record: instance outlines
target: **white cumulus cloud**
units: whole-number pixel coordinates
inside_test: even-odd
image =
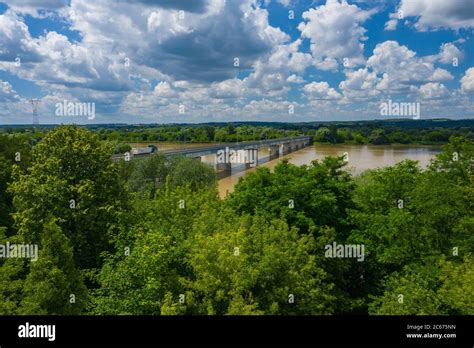
[[[356,66],[364,62],[363,52],[366,30],[362,25],[375,11],[371,10],[367,11],[362,9],[355,5],[351,5],[344,0],[327,0],[326,4],[309,10],[303,13],[302,17],[304,21],[299,24],[298,28],[301,32],[301,37],[309,39],[311,43],[311,50],[314,60],[314,64],[319,68],[325,70],[333,69],[335,65],[335,60],[343,61],[345,57],[348,60],[346,66]]]
[[[464,76],[461,79],[461,90],[466,93],[474,92],[474,67],[470,67],[472,68],[467,69]]]
[[[461,28],[474,28],[474,5],[472,1],[468,0],[401,0],[399,7],[399,11],[404,18],[411,17],[415,17],[415,28],[420,31],[426,31],[432,29],[448,28],[457,30]]]

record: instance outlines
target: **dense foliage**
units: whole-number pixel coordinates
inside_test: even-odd
[[[312,314],[474,314],[474,259],[472,254],[474,246],[474,145],[472,138],[452,136],[441,154],[425,170],[409,159],[394,166],[368,171],[354,178],[346,169],[343,158],[327,158],[299,167],[283,161],[272,171],[262,167],[239,181],[233,193],[223,200],[218,197],[215,174],[212,168],[187,158],[168,159],[160,154],[129,162],[111,160],[117,144],[110,141],[136,141],[134,133],[126,140],[118,130],[92,131],[73,126],[61,126],[33,140],[27,132],[0,136],[0,244],[35,244],[39,246],[37,262],[22,258],[0,258],[0,314],[139,314],[162,315],[194,314],[217,315]],[[195,141],[237,141],[255,138],[288,136],[300,132],[245,126],[197,127]],[[379,143],[387,141],[394,133],[372,129],[369,134],[333,127],[312,130],[318,140],[332,142],[344,140]],[[327,257],[326,248],[333,243],[364,246],[364,257]]]
[[[445,119],[425,120],[401,120],[341,122],[294,123],[237,122],[226,124],[217,123],[205,124],[177,125],[120,125],[86,126],[92,131],[96,133],[100,139],[109,141],[114,148],[114,153],[123,153],[131,149],[130,144],[146,142],[172,142],[199,143],[216,142],[220,143],[262,140],[305,135],[312,136],[316,143],[329,143],[372,144],[376,145],[391,144],[446,144],[451,136],[461,136],[474,141],[474,120],[449,120]],[[25,133],[35,141],[40,140],[50,131],[50,127],[36,128],[21,126],[17,128],[4,128],[3,131],[9,134]]]

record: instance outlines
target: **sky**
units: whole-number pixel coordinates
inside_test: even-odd
[[[39,124],[156,123],[189,123],[243,121],[271,121],[294,122],[404,118],[424,119],[435,118],[474,118],[474,0],[161,0],[0,0],[0,124],[32,124],[33,117],[32,99],[36,100]],[[393,106],[416,105],[420,111],[418,115],[381,112],[388,103]]]

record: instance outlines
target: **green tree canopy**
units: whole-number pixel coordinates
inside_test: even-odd
[[[34,158],[32,166],[24,173],[15,166],[13,175],[14,179],[9,191],[14,197],[13,202],[16,209],[14,217],[16,227],[23,238],[32,243],[40,241],[40,230],[51,212],[58,218],[58,225],[72,243],[77,266],[81,268],[93,268],[101,265],[100,254],[111,247],[110,242],[120,222],[120,218],[127,209],[127,196],[123,181],[118,174],[117,166],[111,160],[112,149],[105,143],[101,142],[96,135],[84,129],[74,126],[62,126],[53,130],[39,143],[35,146],[33,153]]]
[[[45,223],[41,238],[38,260],[30,262],[30,270],[24,283],[23,293],[23,297],[19,311],[20,314],[53,315],[63,315],[80,314],[84,309],[87,299],[87,290],[83,282],[80,271],[76,267],[74,261],[72,248],[68,239],[62,232],[53,218],[49,222]]]

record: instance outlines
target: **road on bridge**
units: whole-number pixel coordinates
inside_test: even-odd
[[[311,136],[300,136],[298,137],[294,137],[271,139],[253,141],[230,143],[221,143],[212,145],[193,148],[179,149],[175,149],[160,151],[158,147],[158,153],[161,153],[167,157],[181,156],[194,157],[199,157],[214,154],[218,151],[227,147],[233,150],[252,149],[256,149],[267,146],[275,146],[296,143],[302,143],[307,146],[311,141]],[[130,155],[130,159],[137,158],[142,158],[151,154],[143,154],[141,155]],[[124,159],[125,155],[114,155],[112,159],[117,160]]]

